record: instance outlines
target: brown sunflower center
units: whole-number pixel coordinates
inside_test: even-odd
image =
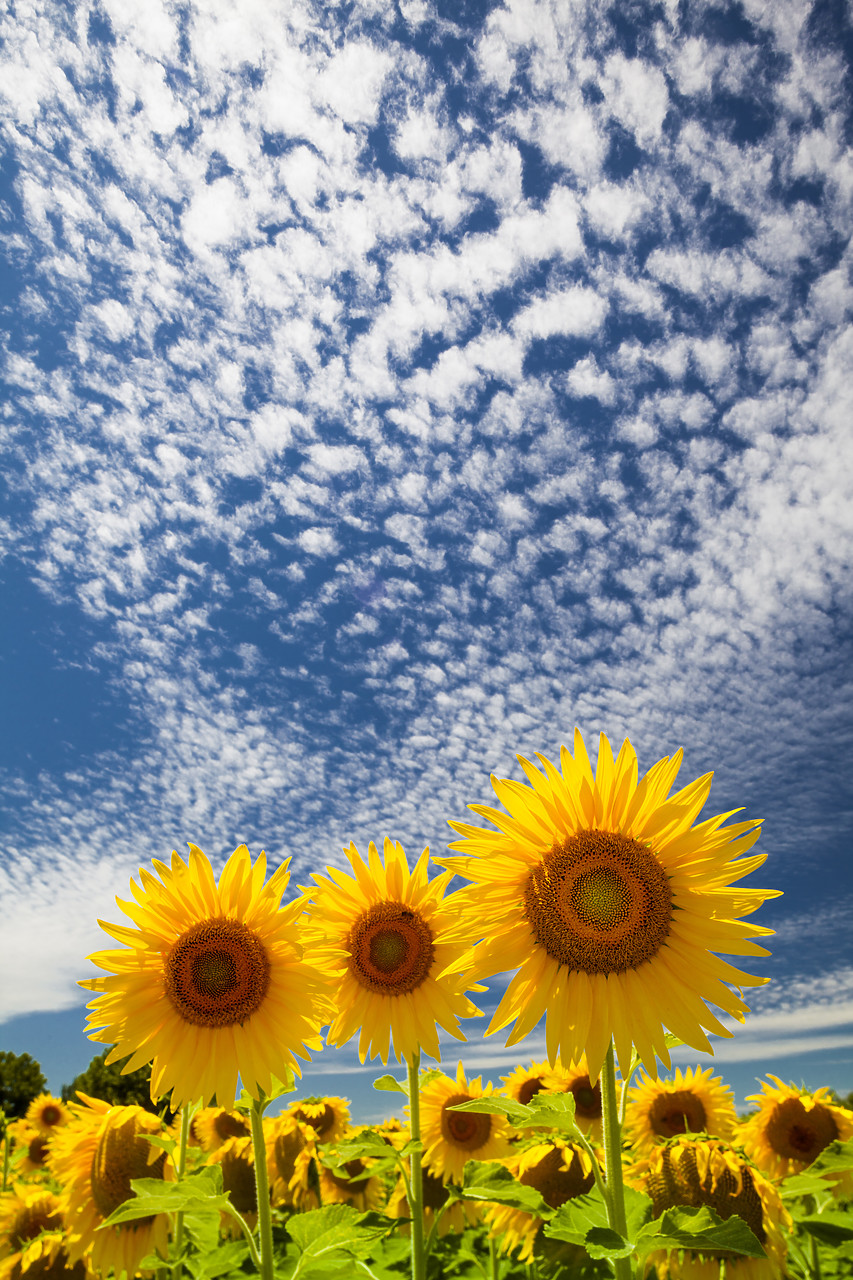
[[[40,1119],[42,1124],[47,1127],[55,1126],[60,1123],[62,1117],[62,1113],[59,1107],[54,1104],[47,1104],[42,1109],[40,1113]]]
[[[433,1174],[428,1169],[422,1169],[423,1189],[423,1202],[425,1207],[434,1210],[441,1208],[446,1202],[448,1197],[448,1191],[447,1186],[441,1178]]]
[[[365,1190],[365,1175],[367,1171],[367,1167],[361,1159],[355,1159],[344,1163],[342,1169],[337,1172],[327,1168],[329,1179],[342,1191],[355,1194]]]
[[[45,1252],[40,1256],[27,1263],[24,1271],[21,1266],[21,1262],[17,1261],[9,1273],[9,1280],[62,1280],[86,1280],[87,1272],[86,1265],[81,1258],[72,1265],[65,1249],[61,1246]]]
[[[534,1165],[520,1175],[519,1181],[523,1184],[535,1188],[551,1208],[556,1209],[567,1201],[590,1191],[594,1182],[594,1175],[591,1169],[586,1173],[577,1152],[554,1147]]]
[[[106,1218],[132,1195],[131,1180],[138,1178],[162,1178],[166,1156],[165,1151],[149,1163],[153,1147],[140,1132],[135,1119],[132,1115],[120,1123],[108,1123],[98,1141],[92,1160],[90,1174],[92,1197],[100,1214]],[[147,1218],[134,1222],[135,1227],[153,1219]]]
[[[226,1111],[222,1111],[216,1116],[213,1126],[216,1135],[223,1143],[230,1138],[237,1137],[246,1137],[250,1135],[250,1130],[248,1125],[240,1116],[234,1115]]]
[[[653,1214],[656,1219],[668,1208],[680,1205],[691,1207],[710,1206],[724,1220],[736,1215],[744,1220],[759,1242],[763,1244],[766,1238],[761,1200],[748,1166],[741,1163],[738,1176],[724,1159],[697,1160],[697,1150],[690,1146],[677,1144],[661,1149],[661,1168],[653,1170],[647,1177],[646,1190],[653,1202]]]
[[[706,1129],[707,1122],[705,1109],[699,1098],[689,1090],[665,1091],[656,1097],[649,1108],[648,1116],[649,1124],[656,1136],[667,1139],[687,1132],[700,1133]]]
[[[491,1118],[487,1113],[463,1112],[454,1112],[449,1108],[472,1100],[469,1094],[459,1093],[450,1097],[444,1105],[441,1114],[441,1126],[443,1136],[448,1143],[466,1150],[476,1150],[488,1141],[491,1130]]]
[[[540,1092],[546,1087],[543,1078],[539,1077],[530,1077],[522,1083],[518,1091],[518,1101],[525,1105],[529,1102],[531,1098]]]
[[[261,1006],[269,987],[270,973],[269,959],[261,939],[242,922],[227,918],[214,918],[197,923],[179,937],[169,950],[164,965],[165,991],[176,1011],[187,1022],[196,1026],[218,1027],[242,1024]]]
[[[43,1231],[61,1230],[64,1224],[57,1203],[47,1200],[26,1206],[17,1214],[9,1231],[8,1239],[13,1251],[20,1251],[26,1243],[35,1238]]]
[[[287,1187],[295,1171],[297,1157],[307,1144],[307,1140],[300,1129],[295,1126],[279,1133],[274,1143],[274,1158],[277,1172]]]
[[[47,1140],[44,1136],[37,1134],[30,1138],[28,1144],[28,1158],[33,1165],[40,1166],[45,1164],[47,1152]]]
[[[324,1103],[321,1110],[315,1110],[314,1114],[310,1115],[304,1110],[300,1108],[293,1113],[295,1117],[315,1130],[318,1138],[322,1140],[333,1128],[336,1118],[334,1108]]]
[[[220,1162],[223,1178],[223,1187],[225,1192],[230,1194],[231,1201],[240,1214],[255,1213],[258,1207],[254,1165],[251,1155],[251,1143],[249,1139],[237,1144],[231,1149],[225,1151]]]
[[[791,1097],[785,1099],[775,1107],[766,1129],[767,1142],[780,1157],[810,1164],[825,1147],[839,1136],[837,1125],[831,1111],[818,1103],[808,1110],[799,1098]]]
[[[664,869],[647,847],[618,833],[595,830],[580,831],[552,849],[531,872],[524,889],[524,909],[536,941],[560,964],[572,970],[608,974],[634,969],[654,956],[668,934],[673,913],[672,894]]]
[[[575,1115],[586,1122],[601,1119],[602,1115],[601,1087],[598,1081],[593,1086],[587,1074],[576,1078],[570,1085],[568,1091],[572,1093],[575,1101]]]
[[[416,989],[428,975],[434,959],[433,935],[427,923],[418,912],[401,903],[385,901],[371,907],[360,916],[351,929],[346,946],[350,953],[349,970],[358,983],[369,990],[387,995],[402,994]]]

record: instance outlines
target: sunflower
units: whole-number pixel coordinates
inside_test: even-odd
[[[268,1177],[273,1203],[303,1210],[316,1206],[316,1190],[312,1183],[310,1160],[317,1156],[317,1139],[315,1129],[285,1112],[265,1129]],[[302,1152],[308,1152],[308,1158],[300,1164],[299,1158]],[[316,1162],[313,1177],[316,1178]]]
[[[725,814],[692,826],[710,790],[710,773],[669,797],[683,754],[661,760],[638,782],[637,757],[627,739],[615,760],[608,740],[602,733],[594,775],[581,734],[575,730],[575,755],[561,749],[562,774],[540,754],[541,769],[518,757],[533,786],[492,777],[492,786],[509,813],[476,804],[469,807],[499,829],[491,831],[458,821],[449,824],[463,838],[449,846],[467,856],[435,860],[473,883],[454,895],[458,911],[481,939],[472,972],[477,979],[518,967],[490,1023],[487,1034],[516,1022],[507,1043],[518,1043],[547,1011],[546,1046],[549,1059],[577,1060],[585,1051],[591,1079],[596,1079],[613,1038],[623,1073],[628,1072],[633,1041],[648,1072],[656,1075],[656,1054],[669,1066],[664,1025],[693,1048],[712,1053],[704,1028],[724,1037],[732,1034],[706,1007],[709,1000],[741,1021],[749,1009],[727,984],[760,985],[767,980],[746,975],[712,953],[767,955],[749,938],[773,931],[741,921],[775,891],[732,888],[731,884],[761,864],[765,857],[738,858],[758,839],[760,823],[754,820],[724,827]]]
[[[20,1251],[0,1263],[0,1280],[90,1280],[91,1274],[84,1257],[72,1263],[68,1254],[66,1237],[62,1231],[46,1231],[24,1245]]]
[[[786,1085],[777,1076],[769,1075],[767,1081],[761,1081],[761,1093],[747,1096],[747,1101],[755,1102],[759,1109],[740,1127],[739,1138],[745,1150],[763,1172],[774,1181],[802,1171],[834,1140],[847,1141],[853,1134],[853,1113],[831,1101],[828,1088],[823,1087],[812,1092]],[[849,1173],[841,1176],[834,1188],[848,1196],[853,1195],[853,1178]]]
[[[631,1142],[636,1153],[641,1156],[661,1142],[686,1132],[701,1133],[728,1140],[733,1137],[737,1123],[732,1090],[710,1069],[691,1069],[682,1074],[677,1068],[671,1081],[657,1081],[645,1076],[629,1092],[625,1120],[625,1135]]]
[[[791,1219],[778,1193],[769,1180],[732,1146],[719,1139],[682,1135],[651,1151],[646,1162],[646,1172],[639,1186],[653,1201],[653,1217],[659,1218],[666,1209],[681,1205],[691,1207],[709,1206],[724,1220],[736,1215],[746,1223],[765,1251],[765,1258],[725,1255],[729,1280],[777,1280],[785,1273],[786,1235],[792,1228]],[[654,1265],[661,1280],[719,1280],[721,1255],[711,1252],[674,1251],[669,1254],[662,1252],[650,1254],[649,1263]]]
[[[239,1112],[220,1107],[207,1107],[199,1110],[193,1118],[192,1125],[196,1141],[206,1153],[212,1153],[230,1139],[250,1136],[250,1126],[246,1116]]]
[[[537,1190],[550,1208],[556,1209],[569,1200],[589,1192],[595,1181],[592,1162],[586,1150],[578,1144],[552,1137],[502,1161],[518,1181]],[[528,1262],[532,1257],[536,1235],[543,1221],[537,1215],[503,1205],[495,1205],[486,1215],[490,1237],[502,1237],[500,1248],[502,1252],[509,1253],[520,1246],[519,1261]]]
[[[285,1113],[314,1130],[316,1141],[325,1143],[338,1140],[346,1133],[349,1123],[349,1100],[338,1097],[324,1096],[303,1098],[289,1105]]]
[[[278,908],[289,878],[286,861],[264,886],[266,859],[262,852],[253,866],[247,847],[241,845],[227,861],[217,885],[208,859],[191,843],[188,865],[174,852],[170,866],[154,861],[160,880],[141,867],[139,884],[129,882],[135,902],[116,901],[137,927],[100,924],[127,949],[97,953],[90,958],[108,974],[79,984],[102,994],[89,1003],[90,1039],[115,1043],[106,1063],[132,1055],[122,1069],[124,1074],[152,1061],[151,1098],[170,1093],[172,1109],[199,1099],[227,1105],[235,1098],[238,1072],[252,1096],[272,1091],[271,1074],[283,1079],[290,1068],[300,1073],[294,1053],[309,1057],[305,1046],[321,1047],[317,1033],[326,1011],[322,976],[302,958],[298,902]]]
[[[423,1086],[420,1093],[421,1136],[424,1146],[423,1160],[434,1175],[461,1183],[465,1162],[471,1159],[482,1161],[497,1160],[509,1155],[511,1128],[501,1116],[491,1114],[453,1111],[451,1107],[494,1093],[492,1083],[482,1086],[480,1076],[468,1083],[460,1060],[455,1080],[443,1074]]]
[[[500,1077],[504,1093],[510,1098],[525,1105],[539,1092],[550,1091],[550,1080],[554,1074],[549,1062],[544,1062],[532,1062],[528,1068],[518,1065],[509,1075]]]
[[[91,1269],[104,1275],[113,1267],[117,1280],[125,1273],[133,1278],[141,1259],[152,1252],[166,1258],[169,1239],[169,1218],[165,1213],[99,1231],[102,1223],[132,1195],[131,1180],[144,1177],[171,1179],[173,1172],[164,1152],[147,1140],[147,1135],[166,1135],[166,1129],[158,1117],[136,1105],[114,1106],[79,1093],[83,1106],[75,1106],[72,1121],[52,1136],[49,1158],[50,1170],[63,1187],[63,1203],[69,1235],[69,1256],[73,1264],[91,1250]]]
[[[41,1175],[46,1167],[49,1137],[27,1121],[24,1117],[8,1124],[7,1131],[15,1151],[21,1157],[16,1173],[26,1175]]]
[[[0,1280],[5,1280],[21,1262],[24,1253],[30,1243],[44,1232],[61,1232],[64,1227],[60,1199],[49,1189],[29,1187],[25,1184],[18,1184],[9,1191],[0,1194]]]
[[[233,1137],[228,1139],[209,1156],[206,1164],[219,1166],[222,1172],[224,1191],[229,1194],[232,1204],[253,1232],[256,1228],[258,1219],[258,1202],[255,1175],[252,1137]],[[241,1228],[231,1215],[223,1212],[220,1216],[220,1226],[224,1234],[237,1237],[242,1235]]]
[[[437,1023],[459,1040],[465,1040],[457,1019],[481,1014],[464,993],[470,985],[458,971],[471,951],[470,942],[460,930],[456,914],[443,899],[451,873],[428,878],[429,851],[425,848],[411,873],[401,844],[384,840],[384,866],[374,844],[370,842],[366,864],[353,843],[345,851],[354,875],[328,868],[330,880],[313,874],[316,888],[304,888],[307,911],[306,941],[317,965],[334,978],[337,1015],[327,1033],[327,1043],[339,1046],[359,1032],[359,1053],[362,1061],[368,1056],[388,1060],[391,1036],[397,1058],[411,1063],[420,1049],[440,1061]]]
[[[319,1192],[322,1204],[342,1203],[351,1205],[362,1213],[376,1208],[385,1200],[385,1190],[382,1180],[370,1171],[375,1161],[370,1159],[354,1158],[338,1166],[334,1149],[321,1154],[318,1160]]]
[[[482,1216],[482,1207],[474,1202],[457,1200],[445,1209],[449,1196],[448,1183],[424,1166],[422,1173],[424,1224],[425,1232],[429,1234],[438,1216],[437,1236],[442,1237],[450,1233],[462,1234],[467,1226],[475,1226]],[[411,1213],[405,1182],[400,1175],[389,1198],[385,1211],[389,1217],[409,1219]],[[410,1235],[410,1227],[407,1222],[399,1228],[404,1235]]]
[[[570,1063],[568,1067],[562,1067],[559,1058],[555,1064],[552,1089],[556,1092],[570,1092],[573,1096],[575,1104],[575,1121],[581,1132],[595,1142],[600,1142],[602,1135],[602,1108],[601,1085],[599,1080],[591,1080],[585,1057],[583,1054],[579,1061]]]
[[[26,1112],[26,1121],[44,1136],[48,1136],[58,1127],[67,1124],[70,1118],[70,1112],[62,1101],[48,1094],[41,1094],[32,1101]]]

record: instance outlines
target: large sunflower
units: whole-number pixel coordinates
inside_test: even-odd
[[[732,1138],[737,1122],[732,1090],[710,1069],[691,1069],[682,1074],[677,1068],[671,1081],[657,1081],[645,1076],[629,1092],[625,1120],[625,1134],[638,1155],[643,1155],[661,1142],[686,1132],[702,1133],[727,1140]]]
[[[747,1100],[756,1103],[758,1110],[746,1120],[739,1132],[739,1139],[755,1163],[774,1181],[802,1171],[834,1140],[847,1141],[853,1134],[853,1113],[833,1103],[827,1087],[810,1092],[792,1085],[787,1086],[777,1076],[769,1075],[768,1081],[761,1081],[761,1093],[747,1096]],[[853,1195],[853,1177],[848,1173],[837,1182],[837,1189],[847,1195]]]
[[[528,1147],[503,1162],[518,1181],[537,1190],[550,1208],[556,1209],[571,1199],[588,1193],[594,1186],[594,1176],[591,1158],[582,1146],[554,1137]],[[501,1252],[508,1253],[520,1246],[519,1260],[526,1263],[532,1258],[536,1236],[543,1220],[536,1215],[504,1205],[495,1205],[486,1213],[490,1236],[501,1238]]]
[[[575,731],[574,755],[561,748],[562,773],[540,754],[541,769],[518,757],[533,786],[492,777],[492,786],[508,813],[480,805],[468,806],[499,829],[493,832],[460,821],[449,824],[464,838],[450,845],[467,856],[435,860],[474,883],[454,895],[456,907],[481,939],[472,975],[481,978],[519,966],[491,1021],[487,1035],[516,1020],[508,1044],[522,1040],[547,1011],[546,1046],[549,1059],[577,1060],[585,1051],[591,1079],[597,1078],[612,1037],[623,1073],[629,1070],[632,1041],[649,1073],[656,1074],[656,1054],[669,1066],[664,1025],[695,1049],[712,1053],[704,1028],[726,1037],[732,1034],[705,1006],[708,1000],[742,1021],[748,1008],[727,984],[760,985],[767,980],[746,975],[714,954],[767,955],[749,938],[773,932],[742,920],[775,891],[733,888],[731,884],[764,862],[764,855],[740,858],[759,836],[758,820],[724,826],[726,814],[692,825],[709,795],[711,773],[669,796],[683,753],[659,761],[639,782],[636,753],[626,739],[615,761],[608,738],[601,734],[596,772],[592,770],[580,732]]]
[[[298,901],[280,910],[280,901],[289,881],[288,862],[283,863],[264,886],[266,859],[262,852],[253,865],[247,847],[241,845],[229,858],[216,884],[209,860],[191,843],[188,865],[174,852],[170,866],[154,861],[160,880],[141,867],[139,884],[129,882],[135,902],[116,901],[136,927],[101,924],[126,950],[98,952],[90,958],[108,974],[79,983],[102,994],[89,1003],[89,1038],[116,1044],[106,1063],[132,1055],[122,1069],[126,1073],[152,1061],[151,1093],[156,1098],[171,1092],[171,1109],[198,1099],[227,1106],[235,1098],[238,1073],[252,1096],[271,1091],[271,1074],[283,1079],[290,1067],[300,1073],[294,1054],[310,1057],[304,1046],[320,1047],[318,1031],[326,1012],[323,981],[315,966],[304,961],[299,922],[302,907]]]
[[[737,1150],[722,1140],[684,1135],[652,1150],[646,1163],[646,1173],[638,1184],[653,1201],[653,1216],[658,1219],[666,1209],[681,1205],[691,1207],[709,1206],[724,1220],[736,1215],[746,1223],[765,1251],[766,1257],[726,1256],[729,1280],[777,1280],[785,1274],[786,1236],[792,1226],[790,1217],[773,1185]],[[720,1280],[720,1255],[712,1252],[696,1253],[685,1251],[651,1253],[649,1263],[654,1265],[661,1280]]]
[[[166,1129],[158,1117],[136,1105],[114,1106],[78,1093],[84,1105],[75,1107],[72,1122],[57,1131],[51,1139],[48,1167],[63,1187],[63,1203],[69,1235],[69,1256],[73,1263],[90,1253],[92,1270],[106,1275],[112,1267],[118,1280],[123,1273],[133,1277],[143,1256],[156,1252],[165,1259],[168,1250],[169,1217],[165,1213],[102,1230],[98,1229],[116,1208],[132,1196],[131,1180],[139,1178],[172,1178],[173,1172],[164,1152],[147,1140],[148,1135],[166,1136]]]
[[[423,1160],[434,1175],[461,1183],[465,1164],[469,1160],[486,1161],[502,1159],[510,1153],[509,1138],[513,1130],[501,1116],[483,1113],[452,1111],[451,1107],[493,1094],[493,1085],[489,1083],[483,1088],[480,1077],[468,1082],[460,1060],[455,1079],[441,1074],[420,1089],[421,1136],[424,1146]]]
[[[456,914],[443,899],[451,873],[428,878],[429,851],[425,848],[411,873],[401,844],[384,840],[384,866],[374,844],[370,843],[366,864],[353,843],[345,851],[354,875],[329,868],[329,879],[314,874],[315,888],[304,889],[306,901],[310,900],[306,938],[315,964],[334,977],[337,1014],[327,1034],[327,1042],[338,1047],[359,1032],[359,1053],[362,1061],[369,1055],[387,1063],[391,1036],[397,1058],[411,1063],[419,1049],[440,1060],[437,1023],[458,1039],[465,1040],[457,1019],[481,1014],[463,992],[472,985],[458,973],[472,947],[460,929]]]

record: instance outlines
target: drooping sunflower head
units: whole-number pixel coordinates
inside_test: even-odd
[[[733,1147],[719,1139],[683,1135],[653,1149],[647,1159],[642,1188],[653,1201],[653,1216],[658,1219],[666,1209],[681,1205],[691,1207],[709,1206],[724,1220],[736,1215],[745,1222],[766,1252],[766,1258],[731,1257],[725,1254],[729,1273],[738,1280],[777,1280],[784,1274],[787,1249],[786,1234],[792,1227],[791,1219],[777,1191],[761,1172]],[[649,1262],[655,1265],[659,1276],[680,1280],[719,1280],[721,1253],[710,1251],[701,1254],[685,1251],[650,1255]]]
[[[268,1177],[273,1203],[296,1208],[302,1210],[312,1206],[308,1204],[309,1197],[315,1197],[316,1188],[311,1185],[309,1176],[311,1158],[315,1161],[316,1174],[317,1140],[315,1129],[284,1112],[269,1125],[265,1125]],[[299,1158],[306,1150],[310,1159],[299,1164]]]
[[[152,1061],[152,1098],[171,1093],[172,1109],[199,1099],[228,1107],[235,1097],[238,1073],[252,1096],[271,1091],[271,1075],[284,1079],[290,1069],[300,1072],[295,1053],[308,1058],[307,1046],[319,1045],[318,1032],[328,1008],[324,978],[303,956],[298,902],[279,908],[290,875],[284,862],[264,885],[266,862],[263,852],[253,865],[247,848],[241,845],[228,860],[217,882],[202,850],[191,844],[188,864],[174,852],[170,866],[154,861],[159,879],[142,867],[139,884],[130,880],[134,902],[116,901],[136,927],[102,925],[125,949],[97,953],[90,958],[108,974],[79,984],[101,994],[89,1003],[89,1038],[116,1044],[106,1059],[108,1064],[131,1055],[122,1069],[126,1073]]]
[[[670,795],[683,753],[662,759],[639,781],[636,753],[626,739],[615,760],[608,739],[601,734],[596,771],[592,770],[580,731],[575,731],[574,754],[561,748],[561,771],[540,754],[540,768],[519,757],[532,786],[492,777],[492,785],[506,812],[477,804],[468,807],[498,828],[493,831],[457,821],[450,824],[462,838],[449,846],[465,855],[435,860],[472,883],[454,896],[459,913],[483,939],[477,948],[473,976],[484,977],[519,966],[497,1009],[486,1034],[516,1022],[508,1043],[521,1041],[547,1012],[546,1039],[549,1061],[587,1059],[590,1078],[596,1080],[612,1037],[623,1072],[628,1070],[633,1042],[649,1074],[656,1075],[656,1054],[669,1067],[664,1026],[697,1050],[712,1052],[705,1030],[732,1035],[706,1007],[710,1001],[742,1021],[748,1008],[729,986],[757,985],[766,981],[743,973],[714,954],[767,955],[750,939],[773,932],[742,920],[775,891],[733,889],[731,885],[764,861],[764,857],[741,858],[760,835],[757,820],[725,826],[726,814],[693,825],[710,790],[710,773]]]
[[[348,1127],[350,1114],[348,1100],[340,1097],[325,1096],[321,1097],[309,1097],[297,1100],[286,1108],[286,1114],[312,1129],[318,1143],[327,1143],[336,1141],[345,1135]]]
[[[824,1087],[812,1092],[785,1084],[776,1076],[770,1075],[767,1081],[761,1081],[761,1092],[746,1099],[757,1104],[758,1111],[746,1120],[739,1132],[739,1139],[755,1163],[774,1181],[801,1171],[811,1164],[830,1143],[836,1140],[847,1141],[853,1134],[853,1113],[833,1102],[828,1089]],[[853,1178],[849,1174],[835,1182],[836,1191],[853,1196]]]
[[[329,868],[329,878],[314,874],[315,887],[304,890],[307,913],[306,938],[314,961],[333,979],[337,1014],[327,1033],[327,1043],[341,1046],[359,1031],[359,1051],[362,1061],[368,1056],[388,1060],[392,1038],[396,1057],[411,1062],[419,1049],[440,1060],[436,1023],[460,1040],[465,1040],[458,1019],[481,1013],[465,995],[464,969],[471,954],[470,942],[443,897],[451,876],[447,873],[428,879],[429,850],[425,849],[411,872],[402,845],[385,839],[384,862],[371,842],[366,863],[353,843],[345,850],[353,875]]]
[[[64,1225],[60,1200],[52,1191],[41,1187],[30,1187],[19,1183],[7,1192],[0,1194],[0,1260],[13,1255],[18,1258],[29,1243],[44,1232],[61,1231]]]
[[[637,1154],[643,1154],[658,1144],[683,1133],[702,1133],[727,1140],[732,1139],[737,1123],[737,1118],[732,1091],[710,1069],[689,1068],[683,1073],[677,1069],[671,1081],[654,1080],[647,1076],[629,1090],[625,1121],[625,1132]]]
[[[49,1230],[39,1234],[24,1244],[20,1250],[5,1257],[0,1264],[0,1280],[94,1280],[84,1257],[72,1262],[69,1256],[66,1236],[63,1230]]]
[[[487,1161],[501,1159],[510,1153],[511,1128],[501,1116],[483,1113],[453,1111],[454,1106],[494,1093],[492,1084],[482,1085],[480,1077],[468,1082],[460,1060],[455,1080],[441,1073],[422,1087],[420,1097],[422,1140],[424,1144],[424,1162],[436,1176],[461,1183],[465,1163],[469,1160]]]
[[[577,1196],[587,1194],[595,1184],[592,1162],[587,1152],[582,1146],[556,1138],[536,1143],[503,1161],[518,1181],[537,1190],[550,1208],[555,1209]],[[543,1220],[536,1215],[503,1205],[496,1205],[487,1214],[491,1237],[501,1237],[501,1252],[508,1253],[521,1246],[519,1259],[525,1263],[532,1258],[536,1236]]]
[[[131,1181],[140,1178],[172,1178],[174,1174],[165,1152],[147,1139],[149,1135],[166,1136],[167,1130],[160,1119],[137,1105],[114,1106],[78,1093],[83,1105],[75,1106],[72,1121],[55,1133],[50,1142],[49,1169],[63,1188],[62,1200],[69,1232],[69,1256],[72,1263],[89,1254],[93,1271],[107,1273],[112,1266],[118,1280],[124,1272],[132,1278],[142,1258],[155,1251],[165,1258],[168,1247],[169,1221],[166,1213],[101,1230],[106,1219],[133,1194]]]
[[[32,1101],[26,1112],[26,1121],[44,1136],[48,1136],[58,1127],[67,1124],[70,1118],[70,1113],[66,1105],[59,1099],[47,1094],[41,1094]]]
[[[222,1171],[224,1191],[230,1195],[231,1202],[252,1230],[256,1228],[258,1217],[258,1205],[252,1140],[250,1136],[229,1138],[209,1155],[207,1163],[218,1165]],[[225,1234],[237,1236],[241,1234],[241,1228],[231,1216],[223,1213],[220,1217],[221,1227]]]
[[[237,1111],[233,1111],[222,1107],[207,1107],[199,1110],[193,1118],[193,1126],[197,1142],[205,1152],[212,1153],[230,1139],[250,1137],[250,1127],[246,1116]]]

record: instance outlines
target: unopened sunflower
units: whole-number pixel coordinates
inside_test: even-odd
[[[437,1176],[461,1183],[465,1163],[469,1160],[486,1161],[502,1159],[510,1153],[511,1128],[501,1116],[485,1113],[452,1111],[453,1106],[493,1094],[491,1082],[483,1088],[480,1077],[468,1082],[460,1060],[455,1080],[442,1074],[421,1088],[420,1095],[421,1136],[424,1146],[424,1164]]]
[[[32,1101],[28,1108],[25,1116],[27,1123],[37,1130],[44,1136],[49,1136],[56,1128],[67,1124],[70,1118],[70,1113],[65,1103],[49,1094],[41,1094]]]
[[[459,1018],[481,1015],[464,993],[471,985],[458,970],[472,950],[444,896],[451,874],[428,877],[429,851],[425,849],[411,872],[402,845],[384,840],[384,864],[372,842],[366,864],[353,843],[345,851],[354,875],[329,868],[329,879],[313,874],[316,887],[303,890],[308,901],[306,937],[314,962],[334,978],[337,1014],[327,1033],[327,1043],[339,1047],[359,1032],[359,1058],[379,1056],[384,1063],[388,1060],[392,1036],[396,1058],[411,1063],[420,1050],[440,1060],[436,1023],[461,1041],[466,1038],[459,1026]]]
[[[682,1074],[677,1068],[671,1081],[655,1080],[645,1076],[629,1091],[625,1119],[625,1134],[638,1155],[644,1154],[660,1143],[680,1134],[691,1132],[731,1140],[737,1125],[737,1120],[732,1091],[711,1069],[689,1068]]]
[[[767,1178],[733,1147],[719,1139],[684,1135],[652,1150],[645,1162],[645,1175],[635,1183],[653,1200],[653,1218],[659,1218],[666,1209],[678,1206],[697,1207],[708,1206],[724,1220],[737,1216],[744,1221],[765,1251],[765,1258],[723,1255],[713,1251],[695,1253],[688,1250],[652,1253],[648,1260],[662,1280],[720,1280],[720,1256],[725,1257],[728,1280],[778,1280],[786,1273],[787,1235],[793,1225],[777,1191]]]
[[[669,1066],[664,1026],[698,1051],[713,1052],[704,1030],[728,1037],[732,1034],[706,1007],[709,1001],[742,1021],[749,1008],[728,986],[761,985],[766,979],[745,974],[713,953],[760,956],[768,953],[750,939],[773,932],[741,920],[776,892],[731,887],[765,860],[763,855],[741,858],[759,836],[758,820],[725,826],[726,814],[693,825],[709,794],[711,773],[670,795],[683,753],[661,760],[638,782],[637,754],[626,739],[615,761],[608,739],[602,734],[594,773],[579,730],[575,732],[574,755],[561,748],[562,774],[546,757],[538,756],[541,769],[518,757],[533,786],[492,777],[492,786],[507,812],[477,804],[468,807],[498,828],[495,832],[458,821],[450,824],[462,838],[449,846],[467,855],[435,860],[473,883],[453,896],[458,910],[480,939],[472,975],[480,978],[518,967],[487,1029],[488,1034],[515,1022],[508,1044],[520,1042],[547,1012],[546,1046],[549,1059],[577,1060],[585,1051],[591,1079],[597,1079],[612,1037],[623,1073],[629,1069],[633,1042],[648,1072],[656,1074],[656,1053]]]
[[[69,1235],[69,1256],[72,1263],[89,1254],[93,1271],[106,1275],[112,1267],[118,1280],[123,1273],[133,1278],[143,1257],[154,1252],[166,1259],[169,1240],[169,1218],[167,1213],[99,1230],[108,1217],[132,1195],[131,1180],[141,1178],[173,1178],[173,1171],[164,1151],[147,1140],[149,1135],[166,1135],[166,1129],[158,1117],[136,1105],[116,1106],[79,1094],[83,1105],[75,1106],[73,1120],[52,1136],[49,1157],[50,1170],[64,1189],[62,1198]]]
[[[588,1193],[593,1187],[595,1179],[591,1158],[583,1146],[554,1137],[526,1148],[502,1161],[518,1181],[537,1190],[550,1208],[556,1209],[571,1199]],[[508,1253],[520,1247],[519,1260],[527,1263],[532,1257],[537,1233],[543,1221],[537,1215],[503,1205],[495,1205],[486,1215],[490,1236],[499,1238],[501,1252]]]
[[[191,843],[188,865],[174,852],[170,866],[154,861],[159,879],[141,867],[139,885],[131,878],[132,902],[116,901],[136,927],[101,924],[125,949],[101,952],[89,957],[108,974],[79,983],[101,994],[89,1004],[89,1038],[115,1044],[106,1063],[132,1055],[121,1070],[128,1073],[152,1061],[151,1092],[155,1099],[171,1092],[171,1108],[197,1100],[228,1106],[236,1095],[238,1073],[251,1096],[272,1090],[271,1075],[284,1079],[289,1069],[300,1071],[295,1054],[309,1058],[306,1046],[321,1047],[318,1031],[327,1010],[323,980],[313,963],[304,961],[299,921],[301,904],[279,907],[290,876],[285,861],[265,884],[266,858],[262,852],[253,865],[247,848],[241,845],[228,860],[217,883],[204,853]]]
[[[761,1092],[746,1098],[757,1105],[758,1111],[748,1118],[739,1131],[739,1140],[756,1164],[774,1181],[802,1171],[834,1140],[847,1141],[853,1134],[853,1112],[832,1102],[828,1087],[822,1087],[812,1092],[785,1084],[777,1076],[769,1075],[768,1080],[761,1082]],[[853,1176],[847,1173],[832,1179],[837,1192],[853,1198]]]

